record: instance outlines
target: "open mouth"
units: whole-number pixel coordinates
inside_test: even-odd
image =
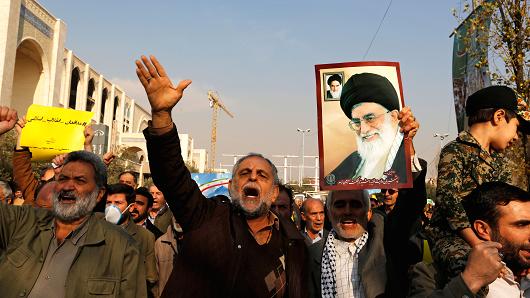
[[[65,203],[75,203],[76,199],[75,195],[72,193],[61,193],[58,198],[60,202]]]
[[[357,223],[357,221],[348,219],[349,220],[341,220],[340,222],[341,226],[348,228],[350,227],[354,227]]]
[[[373,133],[373,134],[366,135],[362,137],[363,141],[371,141],[375,139],[378,135],[377,133]]]
[[[250,198],[252,198],[250,199],[259,197],[259,189],[255,187],[251,186],[246,186],[245,188],[244,186],[243,193],[244,197]]]

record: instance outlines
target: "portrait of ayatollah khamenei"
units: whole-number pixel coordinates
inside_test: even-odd
[[[322,190],[391,188],[405,188],[412,187],[412,180],[410,150],[411,143],[400,130],[398,115],[404,104],[399,64],[395,62],[349,62],[345,63],[323,64],[315,66],[316,80],[319,153],[319,181]],[[342,73],[342,86],[339,100],[330,101],[327,97],[326,83],[330,73]]]

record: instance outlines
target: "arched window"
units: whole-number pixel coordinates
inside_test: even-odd
[[[95,91],[95,86],[94,79],[90,79],[88,85],[87,95],[86,104],[86,111],[92,111],[92,109],[95,103],[94,95]]]
[[[76,108],[76,102],[78,85],[80,80],[80,75],[79,70],[77,67],[72,70],[71,78],[70,91],[70,93],[68,107],[74,109]]]
[[[104,121],[105,112],[105,108],[108,97],[108,91],[106,87],[105,89],[103,89],[101,102],[100,115],[100,123],[103,123]]]

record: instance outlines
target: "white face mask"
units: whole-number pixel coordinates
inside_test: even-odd
[[[132,203],[127,206],[123,212],[120,211],[119,207],[113,204],[108,205],[105,209],[105,220],[113,224],[118,224],[122,218],[124,212],[129,209],[129,207],[134,203]]]

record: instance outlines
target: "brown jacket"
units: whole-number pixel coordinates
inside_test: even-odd
[[[35,192],[39,184],[39,180],[35,178],[32,167],[31,162],[31,152],[26,149],[22,150],[15,150],[13,153],[13,157],[12,161],[13,165],[13,177],[14,181],[18,186],[22,192],[25,200],[24,204],[34,205],[33,204],[36,195]]]
[[[157,239],[155,243],[155,253],[157,269],[159,274],[159,281],[155,288],[159,297],[162,292],[170,276],[173,269],[174,260],[175,256],[178,252],[177,247],[177,240],[176,240],[172,225],[169,225],[165,234],[164,234]]]

